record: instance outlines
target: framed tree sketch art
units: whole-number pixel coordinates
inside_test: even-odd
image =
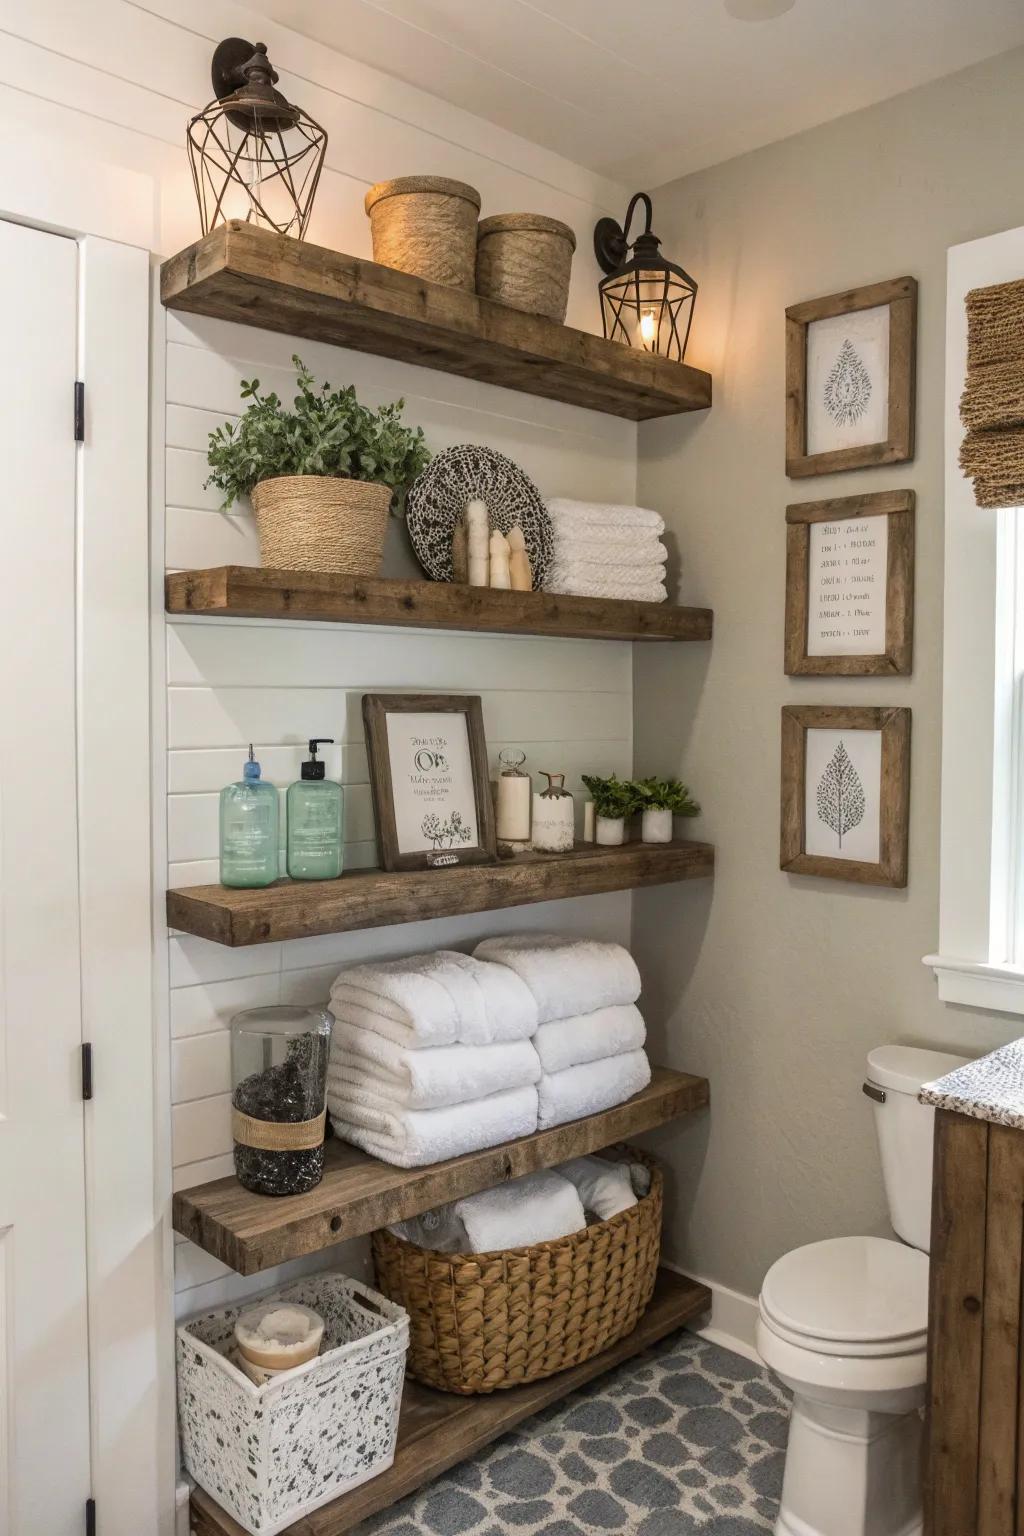
[[[790,675],[908,675],[912,669],[915,494],[911,491],[891,491],[790,505],[786,510],[787,540],[785,629],[785,672]]]
[[[478,696],[364,694],[362,706],[381,865],[386,870],[408,870],[492,862],[496,859],[496,839],[481,702]]]
[[[786,310],[786,474],[795,478],[906,461],[914,456],[917,284],[913,278],[904,277],[792,306]]]
[[[782,711],[781,869],[791,872],[896,887],[907,884],[911,710],[899,707],[785,706]]]

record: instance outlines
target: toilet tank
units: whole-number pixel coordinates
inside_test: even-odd
[[[897,1045],[885,1045],[869,1052],[864,1090],[872,1100],[884,1181],[891,1223],[898,1236],[918,1250],[929,1252],[934,1122],[934,1108],[918,1103],[919,1088],[965,1064],[966,1058],[948,1053]]]

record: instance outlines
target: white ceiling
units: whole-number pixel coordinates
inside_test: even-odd
[[[765,20],[741,20],[728,13],[783,9],[786,0],[250,0],[250,6],[281,23],[623,183],[655,185],[850,112],[1024,43],[1023,0],[796,0],[787,13]]]

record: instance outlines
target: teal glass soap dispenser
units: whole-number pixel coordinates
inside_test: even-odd
[[[248,761],[244,764],[242,780],[224,787],[220,796],[220,877],[222,885],[232,888],[260,888],[272,884],[279,876],[279,795],[274,786],[261,780],[261,768],[250,743]]]
[[[287,791],[287,872],[292,879],[327,880],[340,877],[343,865],[342,836],[343,792],[340,784],[325,779],[325,764],[317,758],[318,745],[334,743],[332,738],[314,738],[309,740],[309,758],[302,764],[300,780],[292,783]]]

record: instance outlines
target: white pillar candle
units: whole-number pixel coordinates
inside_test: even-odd
[[[526,753],[506,749],[499,754],[502,771],[497,781],[496,832],[498,840],[503,843],[525,846],[529,843],[531,831],[531,802],[532,782],[529,775],[522,771]]]
[[[508,542],[503,534],[497,529],[490,535],[490,588],[509,590],[511,586],[509,563],[510,552]]]
[[[467,538],[468,568],[469,584],[475,586],[489,586],[489,522],[486,504],[481,499],[472,499],[466,505],[464,515]]]

